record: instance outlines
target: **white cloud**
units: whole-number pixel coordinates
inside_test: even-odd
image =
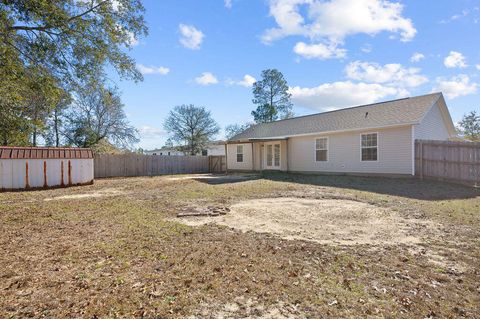
[[[321,59],[340,58],[344,58],[346,55],[346,50],[339,48],[333,44],[326,45],[321,43],[317,44],[307,44],[303,42],[298,42],[293,49],[295,53],[299,55],[308,59],[312,59],[314,58]]]
[[[415,53],[414,53],[410,59],[411,62],[418,62],[424,59],[425,59],[425,55],[421,53],[417,52]]]
[[[415,36],[416,31],[411,20],[402,16],[403,6],[399,3],[394,3],[387,0],[333,0],[329,1],[309,0],[269,0],[270,14],[275,20],[278,26],[265,31],[262,37],[263,41],[268,43],[284,37],[297,35],[307,37],[313,40],[325,39],[332,43],[342,43],[347,36],[362,33],[373,35],[383,31],[399,33],[402,41],[409,41]],[[302,12],[307,12],[304,17]]]
[[[402,97],[408,95],[407,91],[403,89],[399,89],[374,83],[354,83],[350,81],[327,83],[311,88],[291,87],[289,91],[292,95],[292,101],[297,105],[321,111],[325,111],[332,110],[354,105],[373,103],[388,96]]]
[[[429,80],[424,76],[420,74],[420,69],[416,68],[406,68],[399,64],[392,64],[378,65],[380,64],[369,62],[355,61],[348,64],[345,68],[345,73],[349,79],[364,81],[372,83],[381,83],[388,84],[395,87],[416,87],[425,83]]]
[[[180,24],[179,26],[179,30],[181,35],[180,42],[183,46],[189,49],[196,50],[200,49],[200,47],[203,41],[204,36],[203,32],[195,28],[194,26],[190,25]]]
[[[140,73],[144,75],[153,74],[167,75],[170,71],[170,69],[166,67],[161,66],[159,67],[150,66],[146,66],[142,64],[137,64],[137,68]]]
[[[226,8],[231,9],[232,7],[232,1],[234,0],[224,0],[224,4]]]
[[[436,80],[437,84],[433,91],[440,91],[444,93],[448,99],[453,99],[457,97],[477,93],[478,84],[470,82],[470,78],[464,74],[456,76],[452,77],[449,79],[442,77],[438,77]]]
[[[135,46],[139,44],[139,42],[136,38],[133,32],[127,31],[126,31],[128,39],[127,40],[127,44],[131,46]]]
[[[117,0],[111,0],[110,3],[112,7],[112,8],[114,11],[118,11],[122,6],[120,2]]]
[[[462,53],[455,51],[450,51],[449,55],[444,59],[444,65],[448,68],[463,68],[467,67],[466,60]]]
[[[229,85],[237,85],[247,87],[252,87],[256,80],[254,77],[248,74],[246,74],[241,81],[237,81],[230,79],[226,81],[226,84]]]
[[[208,72],[204,72],[201,76],[197,77],[194,79],[197,84],[201,85],[206,86],[219,83],[218,82],[218,80],[212,73]]]
[[[444,23],[443,24],[451,22],[468,16],[469,15],[469,11],[467,10],[462,10],[462,12],[457,14],[452,15],[451,17],[446,20],[441,20],[440,23]]]
[[[476,69],[479,70],[480,70],[480,64],[476,64]]]
[[[155,138],[165,137],[167,134],[163,129],[159,128],[151,127],[147,125],[145,125],[138,128],[138,130],[140,135],[142,139],[157,139]]]
[[[366,45],[362,46],[360,50],[365,53],[370,53],[372,50],[372,45],[367,43],[368,44],[364,44]]]
[[[469,11],[467,10],[462,10],[462,12],[458,14],[453,15],[450,19],[453,20],[457,20],[461,18],[466,17],[469,13]]]

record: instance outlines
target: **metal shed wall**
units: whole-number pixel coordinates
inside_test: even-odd
[[[7,190],[15,190],[35,188],[60,187],[93,183],[94,177],[93,153],[87,149],[61,148],[14,148],[0,147],[0,189],[4,191]]]

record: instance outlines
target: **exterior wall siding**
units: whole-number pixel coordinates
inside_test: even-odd
[[[391,174],[405,174],[412,175],[413,157],[413,142],[411,125],[402,127],[368,131],[363,131],[312,136],[297,137],[293,137],[288,140],[289,171],[306,172],[358,173]],[[361,161],[361,134],[378,132],[378,161],[366,162],[368,161]],[[315,162],[315,139],[319,137],[328,137],[328,162]]]
[[[267,171],[266,164],[266,156],[265,152],[266,150],[265,143],[261,142],[257,142],[255,143],[248,143],[232,144],[228,144],[227,151],[228,152],[227,156],[228,168],[230,170],[253,170],[258,171],[263,169]],[[275,143],[280,143],[280,168],[277,170],[287,171],[288,167],[287,160],[288,162],[287,153],[287,140],[283,140]],[[244,160],[241,164],[236,162],[236,145],[244,145]]]
[[[243,143],[241,144],[227,144],[227,166],[229,170],[246,170],[250,171],[253,170],[253,162],[252,143]],[[243,145],[243,162],[237,162],[237,145]]]
[[[261,153],[264,151],[263,143],[254,143],[253,146],[253,154],[254,166],[254,170],[258,171],[262,169],[262,163],[264,158],[264,154]]]
[[[420,124],[415,126],[415,139],[443,140],[449,140],[450,136],[446,126],[439,107],[437,102],[432,108],[426,115]]]

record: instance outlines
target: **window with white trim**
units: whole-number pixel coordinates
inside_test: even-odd
[[[364,161],[377,161],[378,159],[378,134],[376,133],[370,133],[368,134],[362,134],[361,137],[361,160]]]
[[[315,158],[317,162],[327,161],[328,159],[328,140],[325,136],[325,138],[317,138],[315,141],[315,152],[316,150]]]
[[[244,148],[243,145],[237,145],[236,150],[236,161],[239,163],[243,162],[244,156],[243,152]]]

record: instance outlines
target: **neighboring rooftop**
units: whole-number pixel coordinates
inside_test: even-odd
[[[433,93],[431,94],[388,101],[346,108],[333,111],[320,113],[271,122],[258,124],[253,126],[231,138],[230,141],[273,138],[315,133],[384,127],[419,123],[427,112],[438,99],[442,97],[442,93]]]

